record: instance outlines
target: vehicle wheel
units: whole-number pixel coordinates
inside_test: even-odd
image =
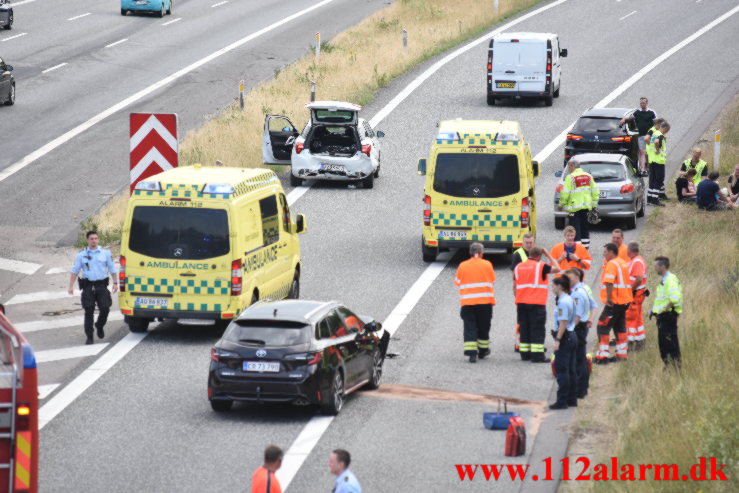
[[[382,370],[384,359],[382,354],[382,350],[378,348],[375,351],[373,355],[371,368],[370,369],[370,380],[365,386],[367,389],[372,390],[379,388],[382,375]]]
[[[636,228],[637,224],[636,215],[634,216],[626,219],[625,221],[625,225],[626,229],[631,230]]]
[[[555,229],[559,230],[563,230],[565,228],[565,224],[566,218],[555,218],[554,221]]]
[[[554,91],[553,96],[554,98],[558,98],[560,94],[560,91],[561,83],[559,87]]]
[[[491,95],[488,95],[487,98],[487,104],[491,106],[495,105],[495,97]]]
[[[362,181],[363,188],[368,189],[372,189],[374,185],[374,174],[370,174],[364,179]]]
[[[211,399],[210,402],[212,409],[216,412],[226,412],[230,411],[233,405],[233,400],[217,399]]]
[[[378,178],[380,175],[380,167],[379,163],[377,168],[374,174],[374,178]]]
[[[168,16],[172,14],[173,2],[174,1],[170,1],[170,3],[169,7],[166,12]]]
[[[16,92],[15,84],[12,84],[10,90],[9,94],[8,99],[5,103],[5,105],[10,106],[14,104],[15,100],[15,90]]]
[[[645,213],[645,205],[644,207],[645,201],[646,200],[642,199],[640,207],[636,214],[636,217],[644,217]]]
[[[126,16],[128,12],[127,10],[123,9],[121,9],[121,14],[122,16]]]
[[[553,96],[551,95],[549,95],[544,97],[544,102],[545,106],[549,106],[548,107],[553,105]]]
[[[250,306],[256,303],[259,299],[257,292],[255,291],[252,296],[250,304]]]
[[[337,370],[333,378],[330,394],[329,402],[321,405],[321,410],[324,414],[331,415],[337,415],[341,410],[343,406],[345,397],[344,392],[344,385],[343,376],[340,371]]]
[[[130,332],[137,333],[142,333],[147,332],[150,321],[149,319],[130,317],[126,316],[124,321],[128,324]]]
[[[296,187],[302,185],[303,180],[293,175],[292,170],[290,173],[290,185],[294,187]]]
[[[422,238],[422,253],[423,261],[427,262],[431,262],[435,261],[438,254],[438,248],[430,247],[426,246]]]
[[[288,299],[299,299],[300,287],[299,275],[296,269],[292,282],[291,287],[287,296]]]
[[[159,12],[157,13],[158,17],[162,18],[165,15],[164,2],[162,1],[161,7]]]

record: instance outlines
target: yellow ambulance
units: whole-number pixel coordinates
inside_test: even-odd
[[[425,176],[422,239],[422,255],[425,262],[435,261],[439,251],[467,247],[475,241],[484,244],[486,253],[509,253],[520,246],[524,235],[536,232],[536,217],[534,179],[539,173],[539,164],[531,159],[531,151],[523,136],[519,123],[512,121],[459,120],[441,121],[428,158],[419,159],[418,173]]]
[[[284,191],[275,173],[266,169],[207,167],[195,166],[175,168],[150,177],[138,183],[129,201],[122,234],[119,280],[120,287],[119,302],[124,318],[132,332],[145,332],[153,319],[176,319],[181,323],[206,325],[235,318],[249,305],[260,299],[298,298],[301,269],[298,235],[306,230],[305,217],[299,213],[293,221]]]

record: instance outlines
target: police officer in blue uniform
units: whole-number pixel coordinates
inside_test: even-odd
[[[554,279],[552,289],[557,299],[557,308],[555,312],[555,321],[557,329],[553,331],[556,379],[558,384],[557,401],[550,406],[551,410],[566,409],[570,406],[577,406],[578,393],[577,389],[576,360],[577,338],[575,334],[575,305],[570,295],[570,281],[567,275]]]
[[[100,339],[104,338],[104,328],[112,303],[111,294],[108,289],[109,275],[113,282],[113,293],[117,292],[118,286],[116,275],[116,268],[110,251],[98,246],[99,239],[96,231],[90,231],[86,234],[88,246],[76,256],[71,272],[68,294],[73,294],[75,280],[79,279],[79,285],[81,292],[81,303],[85,312],[84,319],[84,329],[87,337],[86,344],[93,344],[93,326],[95,305],[97,304],[99,315],[94,325],[97,330],[97,334]]]
[[[332,493],[363,493],[360,484],[356,477],[349,468],[351,461],[351,457],[348,451],[341,449],[336,449],[331,454],[329,458],[329,471],[336,476],[336,481]]]

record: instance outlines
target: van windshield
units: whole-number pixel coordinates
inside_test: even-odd
[[[134,252],[154,258],[186,260],[200,260],[222,256],[229,253],[229,232],[227,211],[220,209],[202,209],[147,206],[136,206],[133,212],[129,238],[129,249]]]
[[[520,189],[518,163],[517,156],[510,154],[441,153],[437,155],[434,176],[434,191],[456,197],[485,198],[497,198],[517,193]]]

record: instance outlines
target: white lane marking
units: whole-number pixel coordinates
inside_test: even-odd
[[[191,64],[147,87],[82,123],[29,154],[17,162],[0,171],[0,183],[4,180],[101,121],[149,95],[159,89],[182,77],[223,55],[228,53],[261,36],[309,13],[333,2],[335,0],[323,0],[315,4],[290,15],[235,42]]]
[[[38,399],[41,400],[45,399],[48,395],[52,393],[60,384],[57,383],[53,384],[39,385],[38,388]]]
[[[77,317],[51,318],[47,320],[39,320],[26,322],[16,323],[14,325],[20,332],[27,333],[45,330],[57,329],[77,326],[82,328],[84,321],[84,316],[75,316]],[[124,319],[123,315],[118,311],[110,313],[107,320],[110,322],[113,321],[119,321]]]
[[[76,295],[79,296],[80,292],[76,289],[74,295],[69,295],[66,290],[61,289],[54,291],[45,291],[21,294],[16,295],[6,302],[5,305],[10,305],[33,302],[54,300],[67,298],[71,298]]]
[[[64,62],[49,68],[42,71],[42,74],[45,74],[62,67],[67,65],[67,62]]]
[[[0,270],[6,270],[20,273],[28,275],[34,274],[41,266],[40,264],[3,258],[0,258]]]
[[[621,21],[627,18],[636,13],[637,13],[637,10],[635,10],[630,13],[620,18],[619,21]]]
[[[40,408],[39,413],[39,431],[68,406],[88,388],[93,384],[138,344],[149,333],[129,333],[99,358],[89,367],[55,395],[52,399]]]
[[[127,38],[123,38],[125,39],[122,39],[107,45],[105,45],[105,48],[109,48],[125,42],[129,39]]]
[[[104,349],[110,343],[98,343],[98,344],[75,346],[50,350],[36,351],[35,355],[37,363],[44,363],[76,358],[87,357],[96,355]]]
[[[63,273],[70,273],[70,269],[66,268],[54,267],[55,268],[51,268],[45,272],[45,275],[49,275]]]
[[[90,15],[92,14],[88,12],[89,13],[86,13],[69,18],[66,20],[71,21],[76,20]]]
[[[228,0],[224,0],[226,1],[219,2],[215,4],[211,5],[211,8],[217,7],[225,4],[228,3]]]
[[[432,283],[443,270],[449,261],[449,257],[438,260],[427,267],[383,323],[383,327],[391,334],[395,332]],[[310,428],[312,437],[311,443],[307,443],[295,441],[285,455],[282,465],[277,474],[284,492],[287,488],[308,456],[332,421],[332,416],[327,423],[326,418],[315,416],[307,423],[303,431]],[[739,6],[712,22],[708,29],[704,28],[677,45],[677,49],[673,48],[655,60],[660,60],[655,65],[654,61],[648,65],[649,69],[640,71],[598,103],[604,105],[613,100],[670,55],[738,11]],[[411,83],[370,121],[373,126],[384,118],[433,73],[426,71]],[[571,124],[533,158],[541,163],[561,144],[572,125]],[[468,49],[468,45],[452,53],[462,54]],[[442,61],[449,61],[447,56],[429,69],[433,68]],[[500,27],[497,31],[509,28],[511,24]],[[544,10],[556,4],[551,4],[539,10]],[[481,43],[479,39],[469,44]],[[482,40],[489,39],[487,34]],[[313,433],[317,429],[321,433]],[[296,452],[292,449],[297,445]],[[416,83],[422,77],[423,81]]]
[[[177,22],[182,20],[182,18],[176,18],[162,24],[162,26],[166,26]]]
[[[16,7],[20,5],[31,3],[37,0],[24,0],[22,1],[16,2],[12,2],[10,6],[12,7]]]
[[[0,41],[4,42],[21,37],[26,35],[29,33],[24,32],[16,35],[5,38],[1,40]]]
[[[291,205],[295,202],[311,188],[311,184],[307,185],[296,187],[291,191],[287,195],[288,204]]]
[[[696,0],[696,3],[699,3],[703,0]]]

